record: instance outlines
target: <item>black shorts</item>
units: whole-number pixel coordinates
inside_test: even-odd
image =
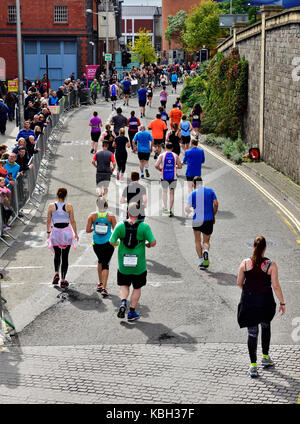
[[[96,176],[96,182],[97,186],[99,184],[102,186],[106,186],[108,187],[111,177],[111,174],[97,173]]]
[[[101,244],[95,244],[93,245],[93,249],[98,259],[98,263],[103,265],[102,266],[102,270],[107,269],[109,269],[109,264],[112,256],[114,252],[114,246],[112,246],[108,241],[107,243]]]
[[[186,180],[188,181],[192,181],[192,183],[195,177],[192,177],[186,176]]]
[[[111,96],[111,101],[116,101],[117,100],[117,96]]]
[[[204,234],[207,235],[211,235],[213,231],[213,220],[208,220],[210,221],[204,221],[203,223],[199,223],[193,222],[193,230],[195,231],[199,231]]]
[[[191,137],[189,136],[181,136],[182,142],[182,144],[189,144],[191,140]]]
[[[177,185],[177,180],[162,180],[161,178],[161,184],[164,189],[175,189]]]
[[[176,89],[177,85],[177,82],[172,81],[172,87]]]
[[[138,158],[139,160],[143,160],[148,161],[150,157],[150,152],[148,153],[142,152],[138,152]]]
[[[132,284],[134,289],[138,289],[146,285],[147,273],[147,271],[139,275],[129,274],[131,275],[122,274],[118,269],[117,278],[117,284],[120,286],[128,286],[128,287]]]
[[[129,95],[130,94],[130,90],[123,90],[123,94],[125,95]]]
[[[165,100],[166,101],[162,100],[160,102],[162,107],[164,107],[165,109],[167,101]]]
[[[101,132],[91,132],[91,140],[95,142],[98,142],[101,134]]]
[[[154,145],[161,145],[164,141],[164,139],[154,139]]]
[[[139,106],[141,107],[145,107],[146,103],[146,100],[139,100]]]

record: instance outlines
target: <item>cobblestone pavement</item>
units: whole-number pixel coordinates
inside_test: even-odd
[[[289,345],[271,346],[272,357],[276,364],[274,368],[266,369],[259,368],[260,377],[252,380],[247,374],[249,363],[246,344],[217,343],[199,344],[165,344],[157,345],[118,345],[54,347],[37,346],[31,347],[3,347],[0,356],[0,404],[19,403],[55,403],[134,404],[176,403],[213,404],[221,403],[230,404],[240,403],[251,404],[296,404],[299,398],[300,388],[300,361],[296,362],[300,352],[299,346]]]

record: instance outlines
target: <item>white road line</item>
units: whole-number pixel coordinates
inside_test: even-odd
[[[277,206],[288,218],[293,224],[299,233],[300,233],[300,223],[296,217],[282,204],[278,201],[266,190],[239,168],[217,154],[207,147],[200,143],[200,146],[209,153],[216,158],[229,166],[241,175],[246,179]]]

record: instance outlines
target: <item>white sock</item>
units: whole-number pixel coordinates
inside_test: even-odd
[[[202,257],[200,258],[199,259],[200,263],[199,261],[199,266],[202,265],[202,264],[204,260],[204,258]]]

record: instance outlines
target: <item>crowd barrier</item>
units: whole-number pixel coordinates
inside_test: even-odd
[[[48,161],[52,153],[52,148],[57,139],[57,131],[61,130],[61,125],[60,120],[63,114],[73,108],[80,105],[80,93],[73,91],[61,98],[56,109],[50,118],[50,121],[46,127],[44,127],[43,133],[39,135],[36,146],[40,151],[32,156],[29,163],[32,167],[16,178],[14,187],[11,188],[11,198],[10,207],[12,214],[8,224],[11,228],[16,220],[25,224],[24,218],[30,220],[29,216],[26,215],[22,209],[33,208],[38,209],[40,201],[37,197],[39,193],[45,192],[45,186],[42,184],[47,182],[47,178],[46,174]],[[10,231],[4,231],[4,206],[0,201],[0,239],[6,246],[11,247],[10,241],[14,242],[15,238]],[[89,98],[88,92],[86,97]]]

